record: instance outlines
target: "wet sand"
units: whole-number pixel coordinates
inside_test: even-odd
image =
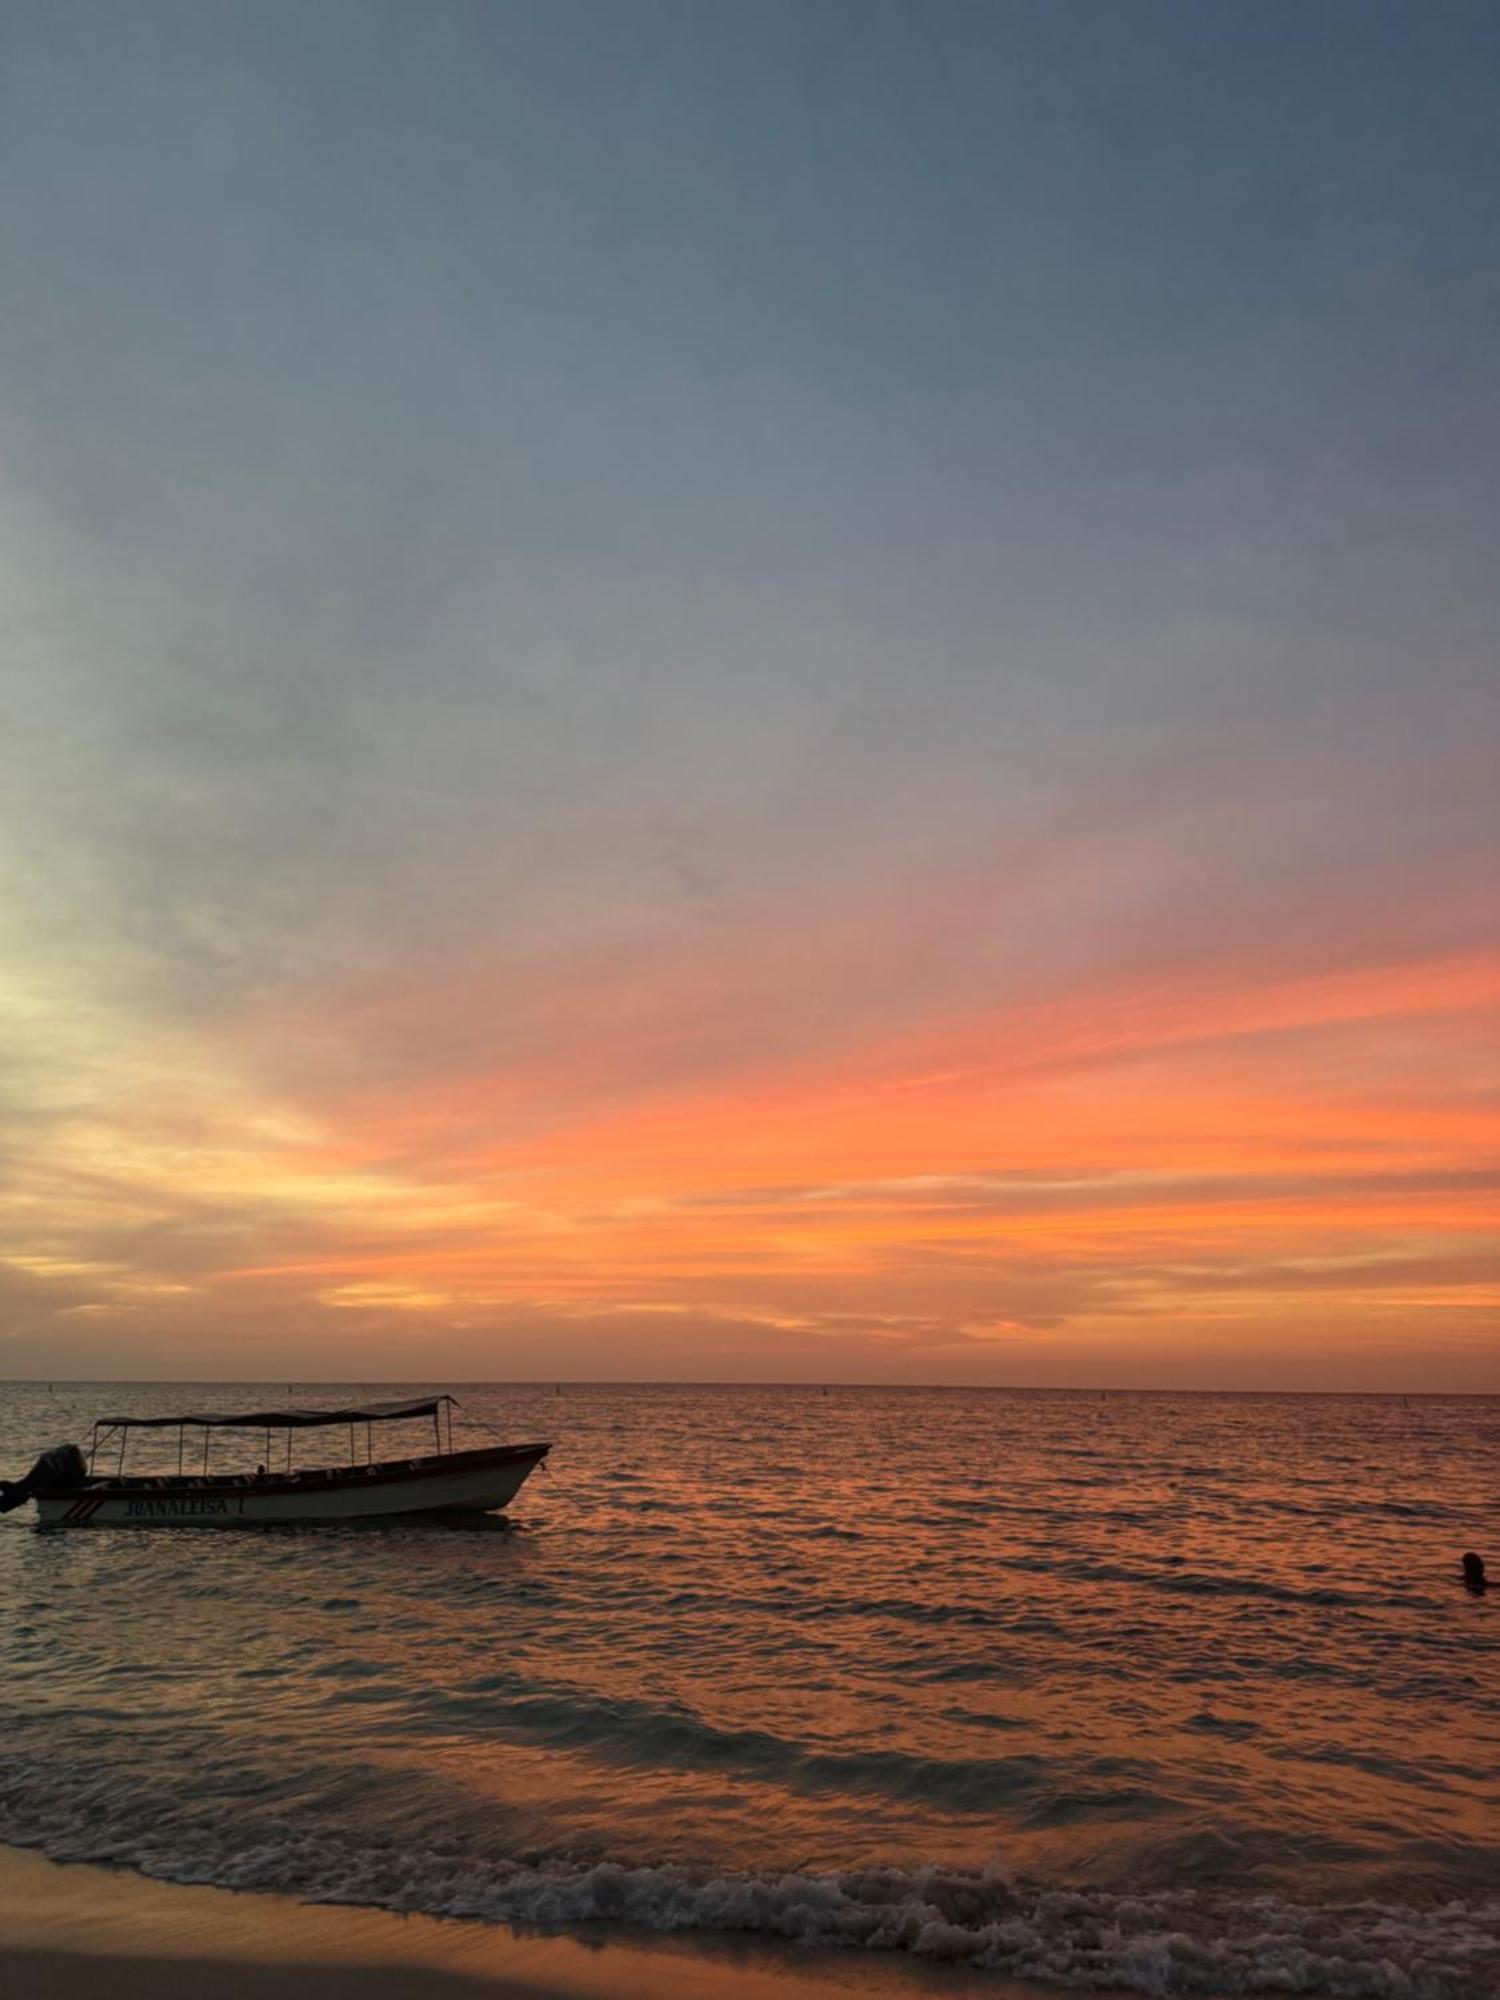
[[[854,1993],[961,2000],[1040,2000],[1041,1989],[995,1977],[876,1960],[862,1954],[809,1956],[757,1946],[725,1947],[605,1933],[586,1938],[518,1934],[495,1927],[358,1909],[306,1905],[278,1896],[160,1883],[123,1871],[83,1864],[60,1865],[28,1851],[0,1847],[0,1991],[13,2000],[157,2000],[198,1990],[219,2000],[554,2000],[849,2000]]]

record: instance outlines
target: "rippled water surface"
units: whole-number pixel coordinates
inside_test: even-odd
[[[1459,1582],[1458,1554],[1476,1547],[1500,1576],[1500,1401],[864,1390],[462,1387],[458,1442],[551,1438],[552,1467],[525,1486],[504,1526],[279,1531],[35,1530],[29,1512],[0,1521],[0,1837],[171,1875],[491,1919],[732,1929],[963,1960],[1051,1980],[1165,1990],[1463,1996],[1500,1989],[1500,1588],[1476,1598]],[[198,1388],[0,1387],[0,1469],[17,1476],[44,1445],[85,1435],[96,1413],[202,1407]],[[254,1405],[266,1390],[218,1388],[218,1406]]]

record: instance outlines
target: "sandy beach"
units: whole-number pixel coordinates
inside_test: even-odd
[[[0,1989],[8,2000],[79,2000],[107,1991],[116,2000],[148,2000],[197,1990],[227,2000],[480,2000],[846,2000],[852,1994],[991,1996],[991,2000],[1036,2000],[1041,1990],[1009,1980],[892,1962],[872,1965],[867,1956],[803,1955],[761,1947],[691,1945],[603,1933],[585,1940],[376,1911],[300,1904],[291,1898],[162,1883],[108,1867],[56,1863],[30,1851],[0,1847]]]

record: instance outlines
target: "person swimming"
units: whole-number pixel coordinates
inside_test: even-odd
[[[1470,1551],[1463,1554],[1461,1561],[1465,1585],[1473,1594],[1484,1594],[1488,1588],[1483,1559],[1476,1552]]]

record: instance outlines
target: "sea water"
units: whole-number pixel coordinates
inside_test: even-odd
[[[506,1524],[247,1531],[37,1530],[28,1511],[0,1521],[0,1839],[163,1876],[493,1922],[731,1932],[988,1967],[1046,1982],[1180,1993],[1283,1992],[1464,2000],[1500,1989],[1500,1595],[1467,1592],[1457,1559],[1474,1547],[1500,1575],[1500,1399],[460,1385],[456,1443],[552,1439],[552,1464],[524,1487]],[[0,1387],[0,1468],[12,1475],[102,1414],[379,1398],[420,1388],[39,1385]],[[175,1464],[176,1435],[133,1442],[132,1465]],[[253,1466],[265,1443],[214,1441],[215,1464]],[[306,1463],[348,1444],[338,1432],[295,1441]],[[390,1437],[392,1455],[425,1448],[418,1425]]]

